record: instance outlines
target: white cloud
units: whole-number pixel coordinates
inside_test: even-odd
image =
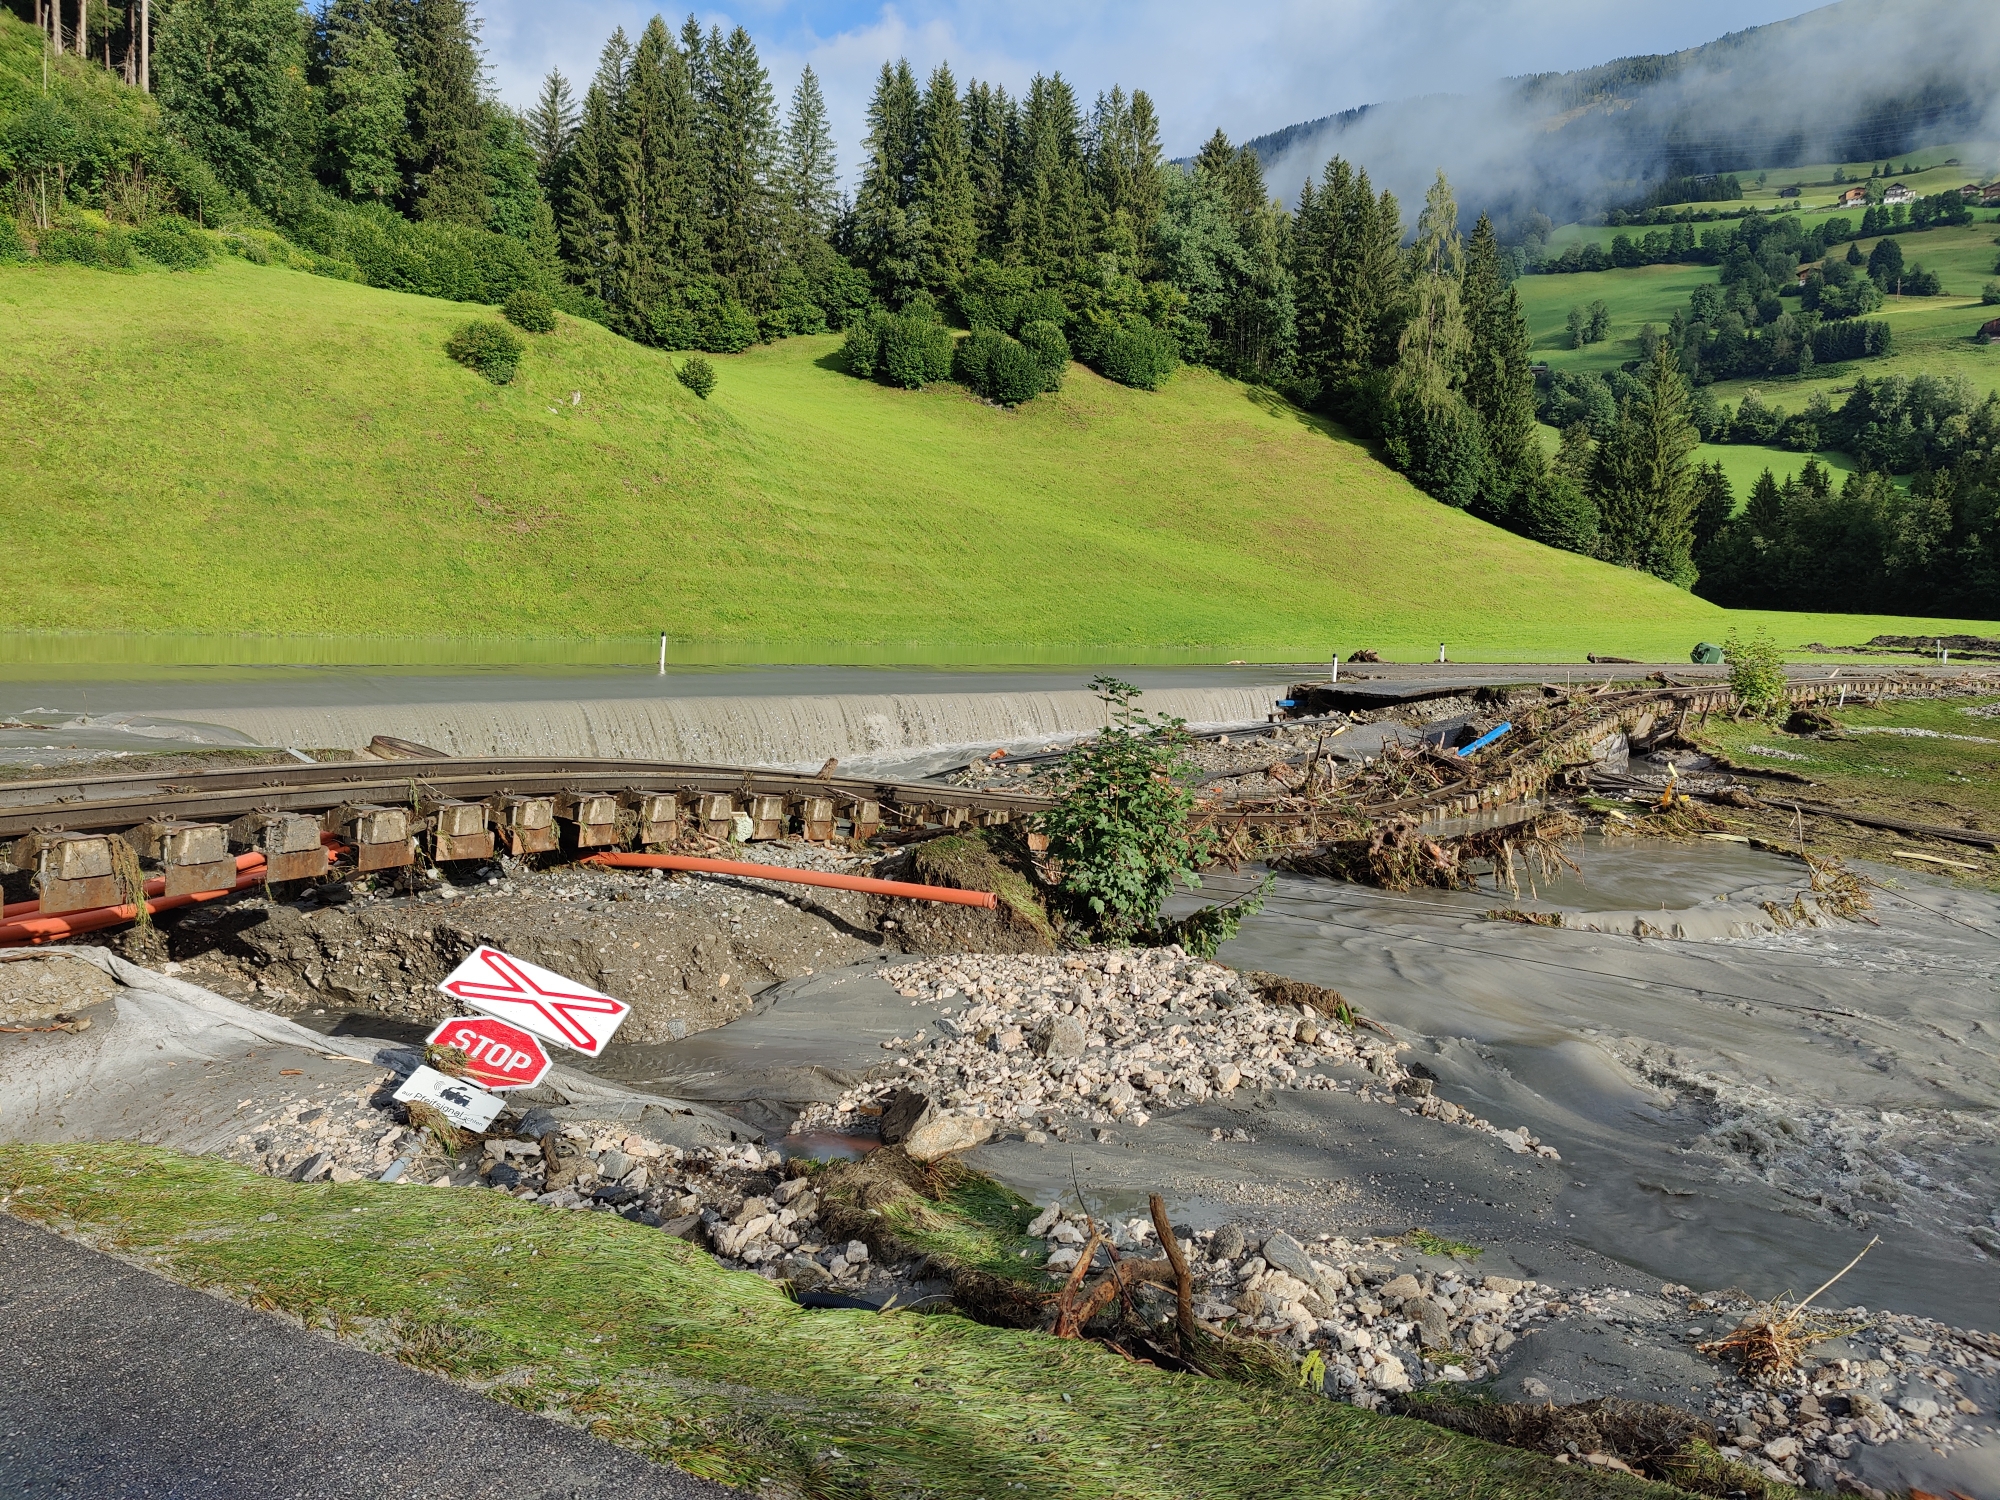
[[[1799,11],[1797,0],[1320,0],[1256,0],[1219,7],[1210,0],[1160,0],[1143,5],[1095,0],[1023,0],[1006,6],[963,0],[907,0],[877,7],[777,0],[743,0],[728,9],[699,9],[703,23],[744,24],[755,37],[782,103],[806,62],[819,74],[833,114],[844,176],[857,168],[867,100],[882,62],[906,55],[920,74],[947,58],[961,82],[977,76],[1020,90],[1036,72],[1062,71],[1086,101],[1114,84],[1148,89],[1160,109],[1169,153],[1189,154],[1218,126],[1236,140],[1355,106],[1415,95],[1469,90],[1508,74],[1572,69],[1635,53],[1674,50]],[[525,105],[549,66],[559,66],[581,90],[613,25],[635,35],[654,11],[629,0],[481,0],[494,79],[503,99]]]

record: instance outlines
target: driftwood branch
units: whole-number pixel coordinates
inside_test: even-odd
[[[1149,1207],[1154,1225],[1173,1273],[1177,1297],[1177,1327],[1185,1348],[1193,1340],[1195,1328],[1192,1303],[1192,1284],[1185,1257],[1169,1222],[1162,1197],[1157,1193],[1149,1195]]]

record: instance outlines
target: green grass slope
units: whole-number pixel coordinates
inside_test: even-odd
[[[198,274],[112,274],[56,265],[0,268],[0,394],[12,418],[0,435],[0,554],[8,558],[0,624],[14,629],[617,637],[664,629],[680,639],[773,642],[772,659],[811,659],[822,643],[1198,645],[1243,658],[1368,645],[1392,653],[1555,659],[1587,651],[1670,658],[1730,627],[1730,615],[1655,580],[1529,543],[1432,502],[1339,433],[1261,391],[1188,370],[1155,395],[1123,389],[1074,367],[1065,390],[1010,413],[948,385],[911,393],[854,380],[837,369],[835,338],[799,339],[717,361],[722,384],[705,404],[673,380],[673,360],[571,319],[532,345],[514,385],[497,388],[444,357],[444,340],[474,309],[228,260]],[[1933,628],[1922,621],[1776,615],[1765,621],[1783,644]]]

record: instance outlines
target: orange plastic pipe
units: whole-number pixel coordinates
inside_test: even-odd
[[[0,947],[44,943],[129,922],[137,917],[137,907],[131,903],[43,917],[29,917],[0,924]],[[261,852],[238,856],[238,875],[235,885],[229,889],[171,898],[160,896],[145,902],[149,915],[219,898],[263,883],[266,861]]]
[[[582,862],[619,868],[660,869],[741,876],[829,888],[853,890],[882,895],[991,909],[999,904],[994,893],[907,883],[753,863],[735,862],[687,856],[611,852],[586,857]]]
[[[11,923],[18,919],[35,915],[39,912],[39,902],[35,898],[24,901],[6,904],[0,911],[0,921]],[[239,876],[251,861],[255,861],[261,867],[265,858],[262,853],[254,852],[236,856],[235,863]],[[155,877],[146,882],[143,889],[147,897],[159,896],[165,891],[165,877]],[[66,917],[74,917],[84,915],[83,911],[61,914]]]

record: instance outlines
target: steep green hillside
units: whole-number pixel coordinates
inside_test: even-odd
[[[497,388],[444,357],[446,336],[475,309],[229,260],[197,274],[120,274],[41,264],[0,269],[0,394],[13,418],[0,438],[0,552],[7,557],[4,625],[40,629],[624,635],[662,628],[681,638],[767,641],[809,658],[813,642],[1212,645],[1227,656],[1351,647],[1493,656],[1680,655],[1731,617],[1658,581],[1538,546],[1437,505],[1336,432],[1261,391],[1191,369],[1154,395],[1116,387],[1074,367],[1065,390],[1013,412],[991,407],[948,385],[909,394],[844,375],[833,338],[798,339],[717,361],[722,384],[705,404],[673,380],[673,360],[571,319],[532,346],[515,384]],[[1847,639],[1921,623],[1781,615],[1768,620],[1780,640]]]

